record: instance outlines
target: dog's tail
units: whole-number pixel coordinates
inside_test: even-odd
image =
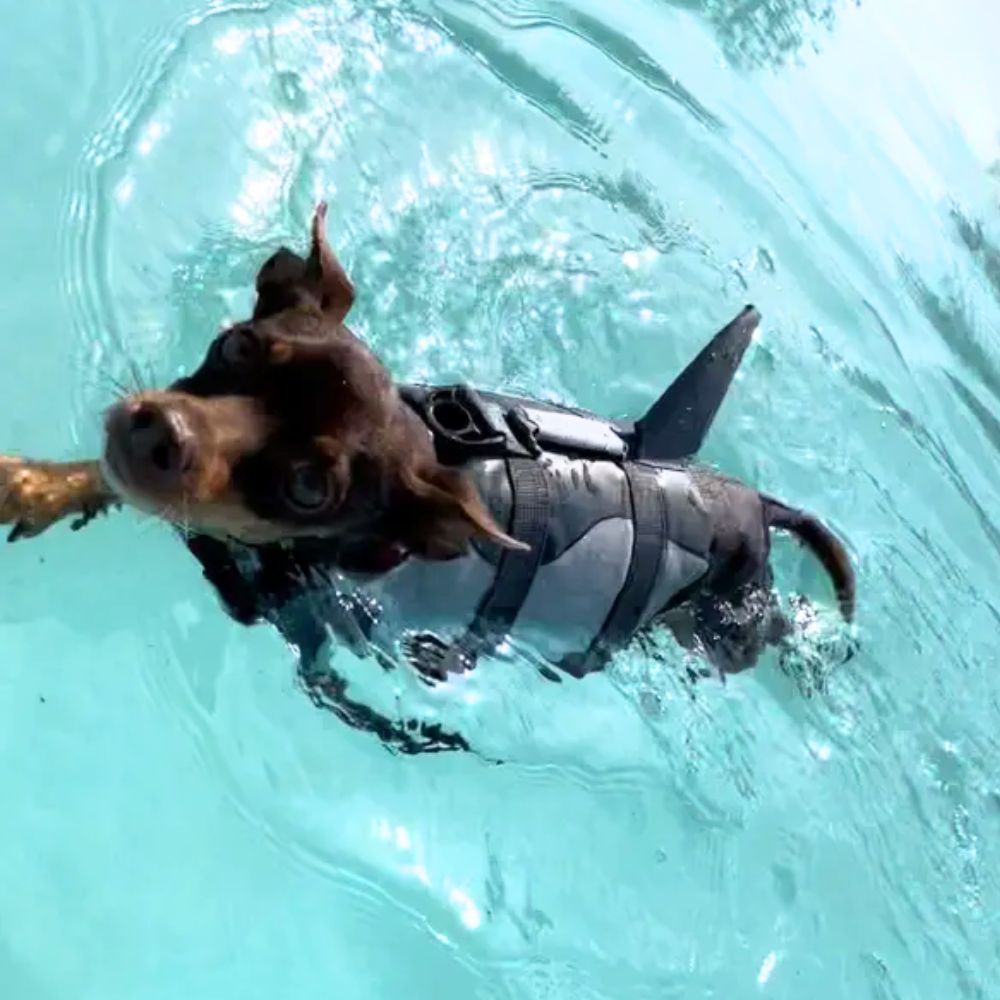
[[[792,508],[770,497],[763,497],[766,521],[770,527],[790,532],[814,554],[829,574],[834,585],[841,613],[846,621],[852,621],[855,610],[856,582],[855,573],[844,545],[833,533],[814,516]]]

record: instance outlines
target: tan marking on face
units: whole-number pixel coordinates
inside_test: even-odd
[[[252,398],[234,396],[203,398],[168,391],[140,393],[111,409],[106,420],[106,446],[103,464],[106,476],[122,499],[136,507],[190,529],[256,540],[279,531],[246,510],[232,486],[231,471],[241,459],[262,449],[274,425]],[[144,405],[171,412],[184,432],[191,465],[173,474],[160,473],[129,446],[129,416]]]

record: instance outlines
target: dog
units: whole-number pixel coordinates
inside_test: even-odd
[[[308,257],[282,247],[259,269],[253,315],[218,334],[198,368],[161,391],[141,391],[118,401],[106,412],[104,456],[91,462],[55,463],[0,457],[0,521],[12,524],[10,540],[35,536],[66,517],[76,530],[121,504],[140,509],[174,524],[232,617],[243,624],[269,620],[301,651],[302,677],[313,699],[404,752],[467,746],[460,737],[431,726],[396,725],[348,695],[346,681],[321,666],[331,637],[389,667],[406,660],[433,682],[471,669],[511,634],[521,634],[540,653],[552,680],[602,669],[611,654],[661,625],[723,675],[752,667],[764,648],[786,640],[792,630],[775,597],[769,559],[771,529],[788,530],[816,555],[830,576],[845,620],[855,613],[855,576],[844,544],[817,519],[693,461],[759,318],[750,307],[716,337],[640,422],[628,425],[552,404],[455,387],[398,386],[372,351],[345,326],[356,292],[325,236],[326,205],[313,216]]]

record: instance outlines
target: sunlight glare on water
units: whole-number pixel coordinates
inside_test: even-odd
[[[860,573],[856,655],[838,666],[846,639],[831,607],[803,615],[795,656],[690,694],[677,648],[625,655],[613,670],[580,683],[547,684],[512,649],[441,691],[400,674],[358,680],[398,702],[456,718],[480,755],[398,758],[314,708],[295,683],[293,655],[272,632],[229,624],[190,558],[166,529],[129,512],[8,549],[0,576],[0,791],[0,996],[15,998],[361,998],[571,1000],[768,996],[776,998],[995,998],[1000,977],[1000,783],[997,776],[1000,507],[1000,241],[996,38],[1000,14],[987,0],[628,0],[165,1],[82,5],[56,0],[7,12],[3,168],[5,366],[2,450],[59,459],[93,454],[115,385],[162,384],[195,363],[218,327],[247,314],[255,269],[280,242],[301,247],[314,202],[329,199],[331,238],[360,292],[352,322],[400,379],[467,382],[567,402],[611,416],[638,416],[714,331],[751,300],[765,320],[703,454],[707,461],[824,518],[848,539]],[[820,568],[784,539],[774,546],[780,588],[829,598]]]

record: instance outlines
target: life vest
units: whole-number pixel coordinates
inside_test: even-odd
[[[368,617],[363,633],[386,648],[403,636],[406,656],[419,668],[440,672],[462,672],[509,637],[524,642],[545,660],[577,677],[603,666],[609,653],[630,639],[705,573],[712,530],[691,476],[682,463],[653,463],[630,460],[635,431],[578,410],[462,387],[403,386],[400,393],[428,427],[441,462],[461,467],[473,480],[499,526],[528,547],[526,551],[500,550],[492,544],[474,544],[466,556],[443,563],[409,559],[388,573],[355,587],[341,579]]]

